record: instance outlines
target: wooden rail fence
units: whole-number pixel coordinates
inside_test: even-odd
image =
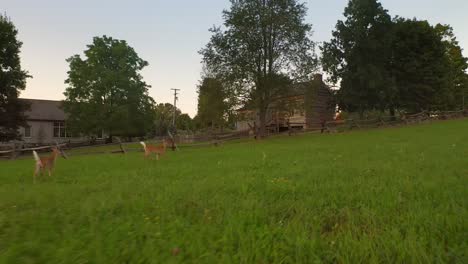
[[[341,132],[356,129],[361,129],[391,126],[416,124],[433,120],[443,120],[468,117],[468,110],[460,111],[442,111],[432,112],[426,111],[418,113],[403,115],[399,117],[393,116],[384,116],[372,119],[361,120],[349,119],[323,122],[321,126],[310,127],[305,129],[298,129],[294,127],[304,126],[306,123],[288,123],[288,131],[272,133],[268,135],[275,135],[286,134],[290,135],[294,134],[315,132],[326,133]],[[69,155],[79,155],[121,153],[143,151],[140,146],[134,147],[139,142],[123,142],[117,137],[117,143],[103,144],[90,144],[85,142],[77,143],[64,142],[43,146],[27,148],[23,148],[21,143],[14,143],[10,144],[10,149],[4,150],[0,150],[0,158],[15,159],[23,155],[31,155],[31,151],[42,151],[57,147],[62,150],[72,151]],[[174,149],[181,149],[212,146],[218,146],[223,143],[229,141],[249,138],[256,135],[252,129],[228,133],[223,133],[200,135],[196,135],[189,137],[171,137],[177,144]],[[190,143],[179,144],[183,140],[191,142]],[[80,153],[79,149],[87,150]],[[107,148],[100,151],[101,147]],[[107,147],[114,147],[109,150]],[[147,142],[151,143],[151,140]]]

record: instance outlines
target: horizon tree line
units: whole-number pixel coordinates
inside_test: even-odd
[[[433,25],[424,20],[408,19],[397,16],[392,18],[378,0],[350,0],[344,10],[344,20],[337,21],[331,40],[320,45],[321,57],[316,54],[317,45],[312,39],[312,25],[306,22],[307,6],[299,0],[231,0],[229,9],[223,11],[223,26],[215,26],[210,29],[212,35],[206,46],[199,51],[202,58],[203,70],[198,88],[198,113],[193,119],[179,111],[175,113],[181,120],[176,127],[185,130],[231,128],[236,118],[235,109],[246,104],[255,109],[259,116],[260,136],[264,133],[267,111],[272,99],[287,93],[289,84],[310,81],[313,74],[322,69],[327,75],[329,84],[339,87],[335,96],[340,110],[358,113],[362,118],[366,112],[377,111],[395,116],[399,112],[416,112],[426,110],[452,110],[465,108],[465,98],[468,93],[468,60],[464,55],[451,26],[439,24]],[[105,36],[93,38],[84,53],[85,58],[75,55],[67,59],[70,67],[66,81],[64,109],[69,116],[67,124],[72,132],[90,136],[100,130],[106,130],[111,141],[113,135],[132,137],[141,137],[147,135],[159,135],[169,128],[166,118],[170,104],[157,104],[148,94],[149,85],[142,78],[141,71],[148,65],[125,40],[120,40]],[[17,99],[30,75],[20,67],[19,54],[22,43],[17,40],[17,30],[9,18],[0,14],[0,64],[0,142],[19,138],[18,127],[25,125],[24,111],[28,108]]]

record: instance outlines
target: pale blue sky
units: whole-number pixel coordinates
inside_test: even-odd
[[[197,98],[196,87],[200,78],[201,65],[198,50],[206,44],[210,36],[208,29],[213,25],[222,24],[221,11],[229,7],[229,0],[134,0],[130,1],[116,0],[0,0],[0,12],[7,14],[18,28],[20,40],[24,42],[21,55],[23,68],[27,69],[35,78],[28,80],[27,88],[21,95],[26,98],[63,99],[64,83],[68,66],[65,59],[75,54],[80,54],[92,40],[93,36],[107,35],[127,41],[150,65],[143,73],[145,81],[152,86],[149,93],[158,102],[172,102],[171,88],[181,89],[178,106],[192,116],[196,113]],[[392,16],[415,17],[428,20],[432,23],[447,23],[452,25],[464,51],[464,55],[468,57],[468,0],[381,0],[384,7],[389,10]],[[315,33],[313,39],[318,42],[329,40],[337,20],[341,18],[348,0],[307,0],[308,12],[307,22],[313,24]]]

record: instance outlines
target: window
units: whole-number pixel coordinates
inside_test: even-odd
[[[30,126],[26,126],[25,128],[24,126],[24,137],[27,138],[31,138],[31,128]]]
[[[63,138],[67,137],[66,128],[65,123],[63,122],[57,121],[59,122],[54,122],[53,132],[53,136],[56,138]]]

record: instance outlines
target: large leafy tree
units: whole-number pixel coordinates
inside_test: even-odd
[[[226,121],[226,117],[229,109],[227,101],[227,94],[225,89],[222,84],[222,82],[215,78],[205,77],[201,83],[198,87],[198,120],[203,127],[222,127]]]
[[[91,135],[101,130],[107,132],[111,141],[113,135],[128,136],[140,136],[144,135],[153,128],[154,112],[154,101],[148,94],[149,86],[143,81],[140,71],[149,64],[139,57],[135,50],[124,41],[104,36],[94,38],[92,43],[84,53],[86,59],[82,59],[79,55],[75,55],[68,59],[70,66],[66,82],[67,86],[65,93],[66,99],[64,103],[64,109],[69,115],[67,123],[73,131]]]
[[[314,53],[314,44],[310,38],[312,28],[310,24],[305,23],[306,10],[305,3],[300,3],[296,0],[231,0],[231,8],[223,12],[224,27],[216,27],[211,29],[212,35],[210,42],[200,52],[203,56],[203,61],[209,70],[223,80],[223,84],[236,88],[236,95],[240,96],[245,95],[247,100],[255,106],[259,115],[260,125],[260,133],[263,134],[265,129],[267,109],[272,100],[282,89],[274,89],[279,86],[276,81],[285,79],[277,76],[285,76],[295,80],[306,80],[311,77],[317,65]]]
[[[344,12],[345,21],[338,21],[330,42],[325,42],[322,48],[323,53],[322,62],[324,70],[329,73],[331,80],[335,83],[341,82],[338,94],[340,107],[345,110],[358,112],[362,115],[364,111],[376,109],[382,110],[393,103],[395,93],[391,78],[389,67],[389,59],[391,55],[392,23],[390,15],[377,0],[350,0]]]
[[[21,67],[19,54],[22,44],[17,38],[18,31],[8,17],[0,15],[0,142],[3,142],[20,138],[18,131],[19,126],[26,126],[24,112],[29,107],[24,102],[18,99],[21,90],[24,90],[26,85],[26,79],[31,76],[25,71]]]
[[[449,80],[454,68],[450,65],[449,58],[446,53],[446,47],[442,41],[441,34],[426,21],[411,20],[398,18],[395,21],[391,66],[392,64],[392,74],[398,88],[398,108],[411,112],[434,109],[444,109],[451,101],[453,102],[451,85]]]

